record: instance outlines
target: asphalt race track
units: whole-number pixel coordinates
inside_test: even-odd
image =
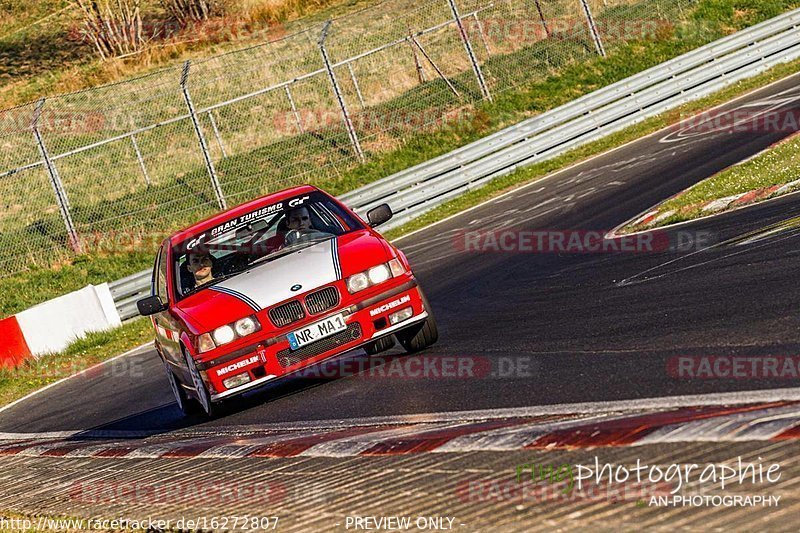
[[[455,242],[464,231],[515,230],[610,230],[668,197],[730,165],[748,158],[791,134],[787,131],[708,132],[695,135],[678,135],[674,127],[527,186],[399,241],[408,255],[434,309],[440,327],[440,341],[425,357],[451,356],[489,362],[493,370],[517,364],[511,376],[484,375],[466,379],[365,379],[357,375],[276,383],[231,404],[216,420],[183,419],[174,403],[160,363],[152,349],[120,360],[100,371],[66,381],[0,413],[0,432],[34,432],[89,429],[168,432],[180,428],[252,425],[268,423],[532,406],[797,387],[795,379],[676,379],[667,371],[670,359],[680,355],[795,355],[800,353],[800,291],[796,291],[800,241],[792,227],[741,243],[737,238],[800,214],[800,196],[794,195],[672,229],[670,239],[700,232],[717,244],[699,252],[619,253],[534,253],[461,251]],[[729,108],[800,110],[800,76],[795,76],[726,106]]]

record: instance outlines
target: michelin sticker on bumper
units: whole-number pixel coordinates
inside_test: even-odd
[[[388,303],[381,306],[373,309],[369,312],[371,317],[375,316],[390,310],[403,304],[407,303],[411,301],[410,295],[406,295],[401,298]]]
[[[246,360],[240,361],[227,366],[217,370],[217,375],[222,376],[239,369],[246,367],[259,361],[259,356],[256,355]]]

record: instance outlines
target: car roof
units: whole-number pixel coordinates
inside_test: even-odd
[[[316,192],[320,189],[309,185],[300,186],[286,189],[249,201],[200,221],[173,234],[169,239],[171,247],[189,238],[218,226],[236,217],[246,214],[259,208],[268,205],[293,197],[300,194]]]

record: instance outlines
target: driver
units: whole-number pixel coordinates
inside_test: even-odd
[[[198,253],[192,253],[188,256],[187,269],[194,279],[195,288],[213,281],[213,261],[209,253],[200,252]]]
[[[309,212],[306,207],[299,207],[288,212],[287,217],[287,225],[290,230],[307,231],[313,228]]]
[[[320,231],[313,227],[309,211],[306,207],[299,207],[288,211],[286,216],[288,231],[285,238],[285,243],[288,245],[298,242],[317,238],[330,236],[330,234],[325,232]]]

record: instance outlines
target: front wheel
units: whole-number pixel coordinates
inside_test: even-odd
[[[424,308],[427,312],[428,316],[424,321],[397,332],[396,337],[405,350],[409,353],[415,353],[433,345],[438,339],[438,328],[430,306],[424,294],[420,289],[420,295],[423,302]]]
[[[193,399],[189,398],[182,386],[178,381],[169,363],[162,359],[169,384],[179,408],[184,415],[189,415],[196,414],[198,405]]]
[[[370,343],[365,346],[365,350],[368,355],[375,355],[391,348],[395,345],[395,341],[393,335],[388,335]]]
[[[183,351],[189,373],[191,377],[193,385],[196,391],[196,401],[202,411],[200,412],[209,418],[214,416],[216,407],[212,402],[208,391],[197,367],[193,357],[184,349]]]

